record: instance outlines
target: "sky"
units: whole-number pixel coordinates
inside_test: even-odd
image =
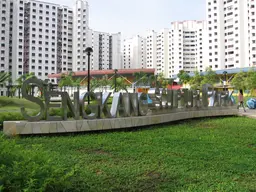
[[[138,34],[143,35],[148,30],[153,30],[158,31],[164,28],[170,28],[171,23],[172,21],[195,20],[205,20],[205,7],[206,0],[88,0],[89,6],[89,27],[94,30],[103,32],[114,33],[121,32],[123,38],[131,37]],[[45,1],[68,6],[72,7],[75,1],[76,0],[41,0]]]

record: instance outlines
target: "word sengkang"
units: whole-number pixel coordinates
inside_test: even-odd
[[[68,110],[69,110],[73,119],[78,120],[82,118],[85,119],[114,118],[119,117],[142,116],[146,116],[150,111],[155,110],[159,112],[169,113],[174,109],[180,108],[187,109],[196,108],[194,109],[212,107],[233,105],[230,95],[228,91],[223,91],[219,92],[215,91],[212,85],[206,84],[202,86],[202,90],[190,90],[186,89],[176,90],[169,90],[156,88],[154,94],[138,93],[121,93],[119,92],[113,93],[113,98],[112,103],[109,103],[110,98],[112,93],[106,92],[105,93],[99,92],[86,92],[79,95],[79,91],[74,92],[73,102],[67,92],[51,91],[44,90],[43,82],[43,81],[36,78],[31,78],[24,81],[21,92],[24,98],[39,105],[40,111],[37,115],[32,116],[27,113],[24,107],[21,108],[21,112],[25,119],[29,121],[41,121],[45,116],[47,121],[67,120],[68,116]],[[27,90],[30,84],[36,85],[38,89],[43,90],[43,99],[30,95]],[[49,112],[51,108],[61,108],[62,111],[61,116],[51,116]],[[61,104],[54,104],[51,100],[52,97],[61,97]],[[88,104],[88,96],[90,99],[90,104]]]

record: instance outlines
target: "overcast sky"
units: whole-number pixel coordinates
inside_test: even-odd
[[[152,29],[157,31],[163,28],[169,28],[172,21],[193,20],[201,20],[205,19],[205,4],[206,0],[88,0],[89,6],[89,26],[94,30],[105,32],[113,33],[120,32],[122,33],[123,38],[128,37],[139,34],[144,34],[148,30]],[[76,0],[41,0],[45,1],[68,6],[72,7],[75,1]]]

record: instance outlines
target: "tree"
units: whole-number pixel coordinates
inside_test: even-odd
[[[60,88],[64,87],[64,91],[67,86],[73,86],[74,83],[73,78],[73,72],[68,73],[70,74],[63,74],[62,73],[61,78],[58,84]]]
[[[191,89],[196,89],[194,90],[198,89],[202,89],[201,88],[203,77],[198,71],[195,71],[193,78],[192,76],[189,82]]]
[[[18,90],[18,94],[20,99],[21,90],[21,86],[22,87],[24,81],[31,78],[35,77],[34,73],[32,71],[31,73],[27,73],[20,76],[16,81],[17,85],[16,87]],[[29,85],[27,88],[27,92],[29,92],[31,90],[31,86]]]
[[[148,83],[148,77],[146,73],[141,71],[140,72],[136,72],[133,74],[135,78],[134,79],[134,80],[136,83],[137,88],[139,86],[146,86]]]
[[[204,77],[203,75],[203,80],[201,82],[201,86],[205,84],[209,84],[213,85],[217,83],[218,81],[219,80],[217,75],[216,72],[215,72],[209,67],[205,69],[207,70],[206,71]]]
[[[252,94],[254,90],[255,88],[256,90],[256,73],[253,69],[247,72],[246,82],[245,80],[246,84],[246,89],[250,90],[251,95]]]
[[[123,90],[127,92],[128,92],[128,87],[131,85],[129,85],[124,77],[120,77],[116,78],[116,92],[121,92],[119,91]],[[111,85],[111,89],[114,89],[115,87],[115,80],[113,77]]]
[[[247,80],[247,73],[243,72],[240,72],[236,74],[235,75],[232,80],[231,83],[235,88],[239,90],[239,89],[246,90],[247,88],[248,83],[246,82]]]
[[[90,88],[92,92],[97,88],[100,87],[100,80],[96,78],[93,78],[90,83],[90,87],[92,88]]]
[[[10,73],[2,72],[0,74],[0,84],[2,84],[8,80],[9,80],[10,76],[11,77]]]
[[[106,93],[107,87],[108,86],[110,85],[110,81],[109,80],[108,75],[104,75],[102,78],[102,79],[99,80],[99,86],[103,87],[102,88],[102,92],[104,88],[105,91]],[[115,78],[116,77],[113,77],[113,81]]]
[[[183,70],[180,70],[178,74],[177,75],[178,79],[179,78],[180,83],[185,85],[186,87],[186,84],[190,81],[190,77],[188,73]]]

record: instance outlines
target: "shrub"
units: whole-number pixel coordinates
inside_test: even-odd
[[[21,145],[16,144],[15,140],[6,139],[2,136],[0,136],[0,180],[0,191],[44,191],[85,191],[87,187],[77,172],[78,168],[75,166],[72,168],[66,166],[57,161],[56,160],[58,155],[54,156],[52,152],[50,153],[43,149],[41,145],[34,145],[33,146],[25,149]]]
[[[15,121],[24,120],[24,118],[21,113],[22,112],[1,112],[0,115],[0,126],[2,126],[4,121]]]

